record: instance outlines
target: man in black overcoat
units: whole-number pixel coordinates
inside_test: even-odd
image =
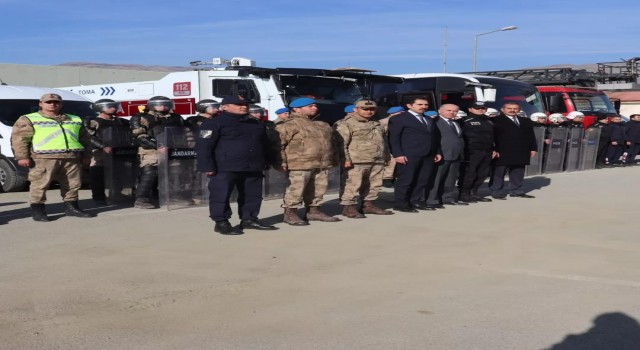
[[[511,197],[534,198],[534,197],[525,193],[522,188],[525,172],[525,166],[529,165],[531,157],[535,156],[537,152],[537,144],[533,129],[533,123],[529,118],[519,117],[520,105],[514,102],[507,102],[502,106],[500,115],[494,119],[494,126],[495,148],[499,158],[495,159],[492,180],[490,187],[493,199],[506,199],[506,193],[503,192],[505,174],[509,173],[509,193]]]

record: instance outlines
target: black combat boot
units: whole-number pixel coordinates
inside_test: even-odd
[[[92,194],[92,199],[98,204],[103,205],[107,204],[105,192],[105,184],[104,167],[96,167],[90,167],[90,182]]]
[[[33,220],[35,221],[46,222],[50,221],[47,215],[45,208],[45,204],[31,204],[32,216]]]
[[[156,207],[150,200],[153,190],[154,185],[157,177],[157,167],[151,166],[145,166],[140,169],[140,176],[138,185],[136,189],[136,200],[133,207],[144,209],[155,209]]]
[[[72,216],[76,217],[87,218],[94,217],[95,215],[84,211],[79,208],[78,201],[70,201],[68,202],[64,202],[65,208],[65,215],[68,216]]]

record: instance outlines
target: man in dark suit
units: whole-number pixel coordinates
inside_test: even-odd
[[[443,197],[447,189],[451,190],[455,188],[455,183],[458,177],[460,165],[464,148],[464,141],[461,127],[455,119],[460,108],[454,104],[444,104],[439,108],[438,113],[439,117],[435,118],[436,124],[440,134],[440,147],[443,159],[436,164],[435,175],[431,177],[426,193],[426,203],[428,207],[436,209],[444,208],[443,204],[459,205],[469,205],[453,199],[443,203]]]
[[[519,117],[520,105],[514,102],[507,102],[502,106],[500,115],[494,119],[495,150],[498,154],[498,158],[495,160],[492,181],[490,187],[493,199],[506,199],[506,194],[502,192],[504,185],[504,176],[508,171],[509,175],[509,192],[511,197],[534,198],[534,197],[525,193],[522,188],[525,172],[525,166],[529,164],[531,157],[535,156],[537,152],[537,144],[533,129],[533,122],[527,118]]]
[[[408,111],[389,119],[389,138],[390,150],[393,155],[397,165],[397,176],[394,188],[394,210],[405,212],[419,212],[415,209],[426,210],[436,210],[433,208],[429,208],[423,200],[426,187],[433,168],[434,162],[439,162],[442,157],[439,150],[440,136],[434,120],[423,116],[428,107],[428,100],[424,97],[412,97],[406,105]]]
[[[246,229],[273,230],[277,228],[258,221],[258,216],[262,201],[263,171],[269,163],[269,150],[266,129],[263,122],[250,116],[248,112],[248,102],[236,96],[230,96],[223,99],[221,103],[225,110],[219,116],[205,121],[201,124],[196,142],[196,148],[198,170],[205,173],[209,178],[209,204],[210,216],[215,222],[214,232],[227,235],[241,234],[242,230],[235,230],[229,222],[232,213],[229,202],[232,191],[235,187],[238,192],[238,213],[241,219],[240,227]]]

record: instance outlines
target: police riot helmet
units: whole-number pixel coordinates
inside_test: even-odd
[[[566,117],[566,118],[570,120],[574,120],[576,118],[584,118],[585,115],[582,112],[578,111],[573,111],[569,113],[568,113]]]
[[[551,114],[548,119],[552,123],[557,124],[561,123],[565,121],[565,118],[563,114],[561,113],[553,113],[555,114]]]
[[[205,113],[207,109],[207,108],[212,107],[216,109],[220,109],[220,103],[212,99],[205,99],[196,103],[196,108],[197,112],[201,113]]]
[[[547,115],[545,113],[541,112],[536,112],[530,115],[532,116],[528,117],[534,122],[538,122],[540,118],[547,119]]]
[[[172,100],[167,97],[163,96],[155,96],[151,98],[147,101],[147,106],[149,110],[153,110],[155,106],[164,106],[169,108],[167,109],[173,109],[174,105]]]
[[[249,107],[249,113],[259,113],[262,115],[264,114],[265,110],[265,109],[258,105],[252,104]]]
[[[118,113],[116,112],[122,111],[120,103],[110,99],[102,99],[95,101],[92,106],[93,110],[97,113],[101,113],[105,112],[105,114],[107,110],[111,108],[116,108],[116,110],[113,114]]]

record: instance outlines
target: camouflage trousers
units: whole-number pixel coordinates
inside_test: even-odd
[[[28,179],[30,182],[30,204],[44,204],[46,201],[46,192],[52,181],[57,181],[60,186],[60,191],[64,202],[78,201],[78,192],[81,187],[81,163],[79,159],[34,159],[35,166],[29,170]]]
[[[323,196],[327,190],[329,169],[311,169],[309,170],[293,170],[288,172],[288,177],[289,183],[286,189],[283,200],[285,208],[300,208],[304,203],[304,206],[320,206],[323,201]]]
[[[384,171],[383,178],[385,180],[392,180],[396,177],[394,177],[395,167],[396,163],[394,158],[392,156],[387,166],[384,167]]]
[[[373,201],[377,199],[379,191],[383,181],[383,174],[386,167],[382,164],[378,164],[369,163],[365,164],[355,164],[344,173],[344,182],[340,204],[343,205],[353,205],[357,204],[357,196],[359,195],[362,200],[367,201]]]
[[[151,166],[158,166],[158,160],[159,158],[158,151],[153,149],[147,149],[139,148],[139,152],[138,152],[140,160],[140,167]]]

